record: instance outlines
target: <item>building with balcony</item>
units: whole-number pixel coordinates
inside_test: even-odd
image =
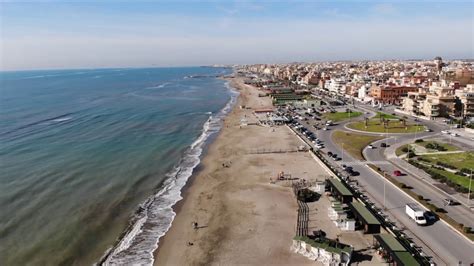
[[[461,107],[460,114],[463,117],[467,118],[474,117],[474,84],[468,84],[464,89],[460,89],[455,91],[455,94],[461,103]]]
[[[455,89],[451,87],[447,86],[446,82],[433,82],[429,89],[429,93],[427,96],[423,110],[426,116],[431,117],[440,117],[457,116],[456,107],[456,100]]]
[[[421,89],[417,92],[408,92],[407,97],[403,98],[402,103],[402,110],[410,114],[414,115],[418,115],[422,114],[422,110],[424,105],[424,101],[426,100],[426,91],[425,91]]]

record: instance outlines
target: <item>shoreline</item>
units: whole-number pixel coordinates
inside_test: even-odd
[[[157,257],[160,251],[167,241],[167,236],[173,225],[176,218],[180,214],[181,210],[185,204],[189,199],[190,190],[195,182],[200,173],[205,169],[205,165],[203,162],[208,155],[210,149],[219,138],[222,133],[225,123],[226,118],[230,116],[240,104],[241,100],[240,88],[232,86],[232,79],[227,78],[223,77],[219,77],[219,78],[228,82],[227,86],[232,90],[239,92],[239,94],[236,98],[231,110],[222,118],[222,126],[220,130],[215,134],[210,136],[205,146],[201,155],[201,160],[199,164],[193,169],[193,173],[188,179],[186,183],[181,190],[181,195],[182,199],[173,205],[172,209],[175,214],[175,216],[169,228],[165,234],[158,239],[158,246],[153,252],[153,265],[157,265]]]
[[[241,119],[259,120],[252,111],[255,109],[272,107],[271,100],[267,97],[258,97],[258,90],[254,87],[243,84],[242,78],[234,78],[229,80],[229,85],[240,92],[234,107],[224,119],[221,129],[202,157],[199,170],[193,174],[182,192],[183,199],[176,204],[174,208],[176,215],[168,231],[160,238],[158,247],[154,252],[154,265],[252,264],[272,263],[295,264],[315,264],[289,250],[294,234],[297,212],[297,205],[290,184],[276,185],[269,184],[268,178],[276,176],[278,172],[284,170],[301,177],[307,177],[320,170],[308,153],[288,153],[258,154],[252,153],[253,149],[292,150],[302,144],[289,129],[283,126],[270,128],[256,125],[242,127]],[[194,221],[199,223],[198,229],[193,228]],[[242,104],[247,108],[239,108]]]
[[[168,171],[166,175],[168,176],[161,185],[157,187],[155,193],[142,203],[134,213],[127,227],[121,234],[116,243],[110,248],[105,253],[95,265],[106,265],[118,263],[124,263],[130,260],[137,262],[149,264],[153,264],[154,260],[154,252],[159,249],[164,237],[171,227],[173,221],[186,199],[187,190],[192,184],[195,176],[199,173],[202,168],[201,160],[206,156],[210,146],[215,140],[220,133],[226,117],[230,114],[235,106],[238,99],[238,95],[236,89],[229,87],[228,81],[223,84],[228,90],[230,95],[229,101],[217,113],[212,113],[202,127],[202,131],[195,141],[190,145],[178,164],[174,166],[172,170]],[[149,246],[153,241],[156,248],[147,250],[140,249],[140,254],[129,253],[129,247],[137,246],[131,242],[140,237],[140,241],[146,240]],[[156,236],[156,240],[152,238]],[[142,239],[146,237],[149,239]]]

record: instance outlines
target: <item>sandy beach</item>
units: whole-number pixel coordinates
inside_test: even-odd
[[[289,183],[270,184],[270,178],[274,179],[281,170],[293,176],[309,180],[322,179],[323,171],[307,152],[296,152],[259,154],[259,151],[295,150],[303,144],[286,126],[266,127],[255,125],[241,126],[241,118],[251,123],[256,120],[253,109],[272,107],[269,97],[258,97],[258,89],[243,84],[241,79],[231,79],[231,85],[241,92],[236,106],[226,119],[219,135],[211,145],[201,164],[200,171],[192,178],[192,183],[184,193],[184,199],[179,204],[178,213],[168,233],[160,240],[159,247],[155,254],[155,265],[256,264],[284,264],[289,265],[314,264],[316,263],[290,251],[291,241],[295,234],[297,204]],[[193,222],[198,222],[198,229],[193,229]]]

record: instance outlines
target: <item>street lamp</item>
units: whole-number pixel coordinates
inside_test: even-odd
[[[472,174],[472,170],[473,170],[471,167],[470,171],[471,169],[470,178],[469,186],[468,199],[468,206],[470,209],[470,202],[471,190]]]
[[[341,143],[342,147],[342,156],[341,161],[343,164],[344,160],[344,143]]]
[[[386,172],[384,172],[384,176],[383,191],[383,196],[384,194],[383,198],[384,196],[383,201],[383,206],[385,211],[386,209]]]

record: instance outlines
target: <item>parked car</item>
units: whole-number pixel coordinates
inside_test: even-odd
[[[353,176],[358,176],[361,174],[357,171],[351,170],[350,175]]]
[[[382,142],[380,146],[383,147],[387,147],[387,144],[384,142]]]
[[[432,132],[432,130],[428,128],[427,129],[426,127],[425,132]]]
[[[401,176],[402,174],[402,172],[398,170],[395,170],[393,173],[394,176]]]
[[[372,145],[368,145],[368,148],[372,149],[376,148]]]
[[[326,154],[331,157],[332,157],[333,153],[330,151]]]

